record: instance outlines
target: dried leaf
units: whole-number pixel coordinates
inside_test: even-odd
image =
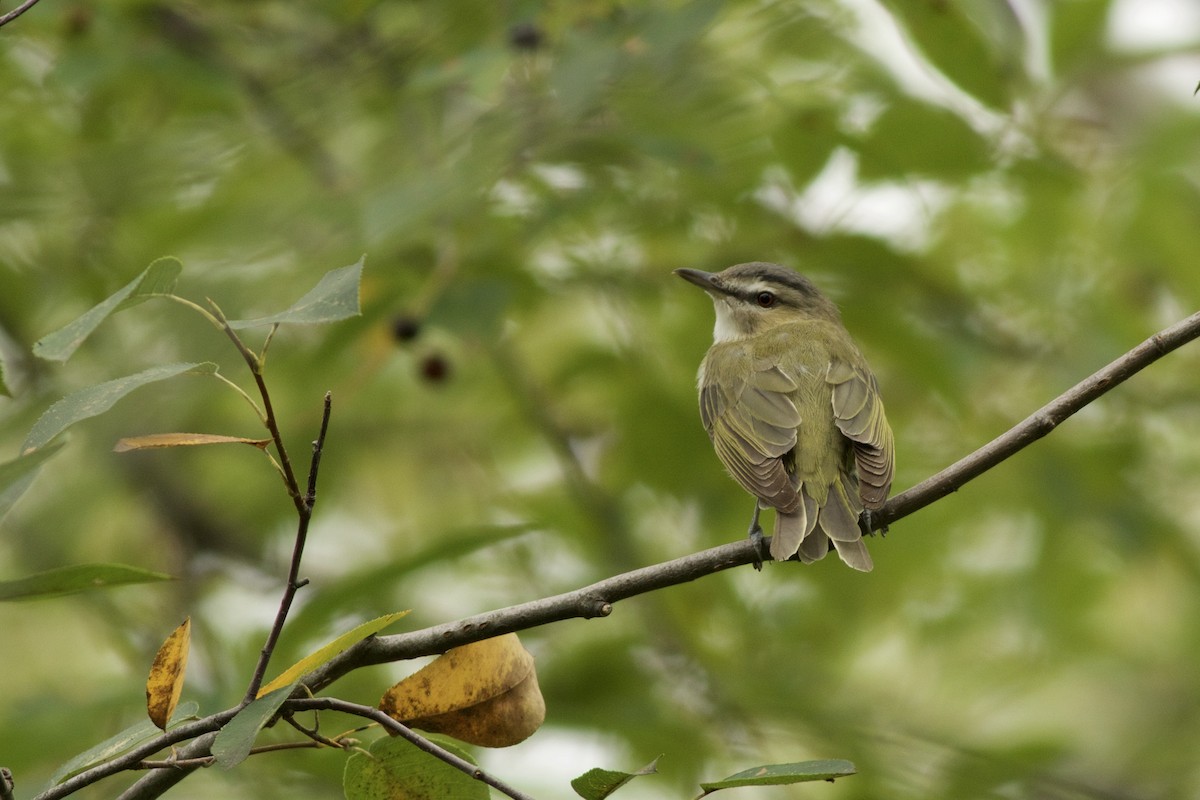
[[[164,433],[132,437],[125,437],[119,440],[114,447],[114,452],[125,452],[145,449],[231,443],[238,443],[250,445],[262,450],[266,449],[271,443],[271,439],[256,439],[214,434],[188,433]]]
[[[184,680],[190,640],[190,616],[168,637],[156,655],[147,680],[146,690],[148,715],[155,725],[164,730],[179,700]]]
[[[545,706],[538,684],[532,655],[526,651],[515,634],[507,634],[451,650],[391,688],[381,700],[380,709],[401,722],[428,731],[442,733],[479,746],[506,747],[527,739],[544,722]]]

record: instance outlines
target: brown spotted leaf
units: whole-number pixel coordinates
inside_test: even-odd
[[[179,700],[184,680],[190,640],[190,616],[168,637],[157,653],[150,671],[146,686],[147,706],[148,714],[152,722],[161,729],[165,730]]]
[[[539,728],[545,718],[545,705],[538,684],[532,655],[526,651],[514,633],[501,636],[453,649],[389,689],[381,701],[379,708],[404,724],[427,731],[445,734],[469,743],[487,747],[506,747],[524,740]]]

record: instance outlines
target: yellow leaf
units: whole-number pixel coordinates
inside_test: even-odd
[[[506,747],[524,740],[539,728],[545,718],[545,705],[538,684],[532,656],[521,644],[516,634],[507,634],[451,650],[389,689],[380,702],[380,709],[397,720],[426,731],[442,733],[479,746]]]
[[[114,446],[114,452],[125,452],[144,449],[231,443],[247,444],[262,450],[271,444],[271,439],[255,439],[213,434],[187,433],[164,433],[122,438]]]
[[[150,719],[158,727],[164,730],[174,711],[179,699],[183,685],[190,642],[190,616],[168,637],[157,653],[150,671],[146,686],[147,708]]]
[[[261,697],[271,691],[288,685],[296,681],[305,674],[328,661],[352,645],[376,633],[409,613],[407,610],[382,616],[359,625],[353,629],[339,636],[321,648],[290,667],[277,677],[259,690],[257,697]]]

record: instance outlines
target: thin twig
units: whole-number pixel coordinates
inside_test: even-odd
[[[200,768],[207,767],[215,762],[215,757],[210,755],[194,758],[184,759],[146,760],[137,763],[130,769],[141,770],[170,769]]]
[[[347,739],[346,733],[334,739],[327,737],[320,733],[318,727],[308,728],[295,719],[294,715],[290,712],[283,715],[284,721],[296,730],[308,737],[317,745],[341,749],[349,748],[351,740]]]
[[[293,710],[331,710],[363,717],[378,723],[388,731],[405,739],[421,750],[439,759],[479,781],[491,786],[514,800],[533,800],[530,796],[506,784],[478,767],[448,751],[392,718],[379,709],[334,698],[317,697],[288,700],[284,707]]]
[[[299,520],[286,585],[275,620],[262,649],[243,702],[248,703],[254,700],[262,683],[270,659],[272,655],[296,594],[307,582],[299,579],[299,572],[316,496],[317,476],[331,414],[331,393],[327,392],[324,397],[322,421],[318,437],[313,443],[312,455],[306,490],[298,505]],[[264,386],[264,402],[266,397]]]
[[[318,736],[309,741],[282,742],[252,747],[248,755],[257,755],[265,753],[302,749],[316,749],[326,747],[338,749],[347,749],[343,744]],[[135,765],[133,769],[144,770],[206,768],[215,763],[215,757],[210,755],[193,758],[172,758],[164,760],[144,760]]]
[[[300,495],[300,489],[286,449],[262,371],[262,360],[240,338],[216,303],[209,298],[208,302],[220,328],[227,336],[241,355],[251,372],[263,402],[262,410],[265,424],[273,440],[289,493],[298,511],[302,513],[303,499]]]
[[[39,0],[26,0],[16,8],[0,16],[0,27],[2,27],[15,19],[34,6]]]

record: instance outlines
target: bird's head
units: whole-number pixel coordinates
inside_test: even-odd
[[[766,262],[753,262],[732,266],[716,274],[685,268],[673,270],[675,274],[704,289],[713,299],[716,313],[715,342],[731,341],[760,334],[780,325],[803,320],[817,319],[840,322],[840,315],[835,305],[817,290],[811,281],[789,268]]]

